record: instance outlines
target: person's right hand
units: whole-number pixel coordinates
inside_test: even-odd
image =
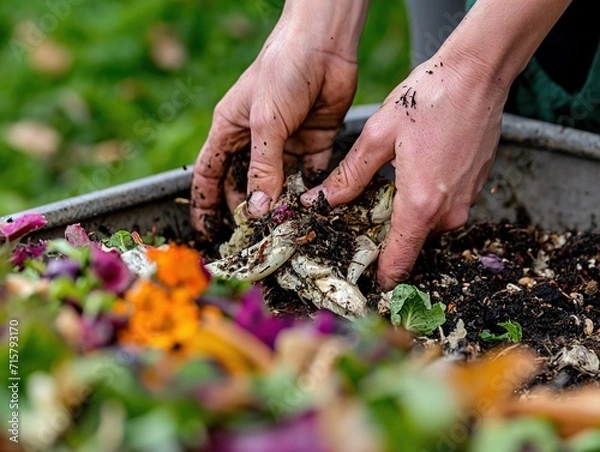
[[[284,167],[296,166],[298,158],[302,160],[306,173],[327,169],[335,137],[354,96],[357,76],[356,50],[335,42],[336,37],[327,35],[326,41],[320,36],[312,36],[306,23],[301,27],[282,18],[267,41],[258,57],[217,105],[208,137],[195,164],[193,176],[191,215],[192,223],[202,237],[209,239],[218,223],[222,195],[224,191],[228,206],[232,210],[250,194],[246,212],[252,217],[259,217],[267,213],[281,193],[284,177]],[[231,156],[244,148],[251,142],[251,156],[249,168],[247,194],[236,191],[230,166]]]

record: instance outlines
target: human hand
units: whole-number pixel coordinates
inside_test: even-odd
[[[217,226],[221,197],[224,190],[228,207],[232,210],[247,196],[235,189],[230,163],[232,156],[251,143],[247,193],[250,197],[246,212],[252,217],[259,217],[267,213],[281,193],[284,177],[284,167],[296,167],[298,160],[302,160],[306,173],[327,169],[335,137],[354,96],[356,86],[357,68],[356,57],[358,40],[367,4],[350,0],[318,4],[320,0],[287,1],[282,17],[257,58],[215,108],[211,130],[194,166],[191,215],[193,226],[206,238],[211,238],[213,225]],[[356,17],[354,26],[341,18]],[[306,14],[312,8],[321,14]],[[344,7],[345,15],[336,10]]]
[[[378,276],[382,286],[388,290],[409,274],[427,237],[460,227],[466,222],[470,207],[477,198],[489,174],[499,139],[503,108],[509,88],[497,84],[487,75],[490,71],[471,58],[451,59],[438,55],[412,71],[407,79],[395,88],[379,109],[367,122],[359,138],[344,160],[321,185],[305,193],[302,198],[303,204],[312,203],[321,190],[333,206],[349,202],[360,194],[380,167],[389,161],[394,165],[396,189],[393,207],[392,225],[380,254]]]

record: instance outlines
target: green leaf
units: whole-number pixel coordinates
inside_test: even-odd
[[[407,330],[419,335],[429,335],[446,321],[445,314],[445,305],[441,303],[437,303],[432,306],[429,296],[412,285],[404,284],[400,284],[393,290],[390,309],[391,315],[391,321],[394,326],[402,326]]]
[[[122,253],[137,247],[137,245],[132,236],[130,232],[125,230],[119,230],[106,239],[105,237],[102,241],[107,247],[116,248]]]
[[[561,448],[560,441],[553,426],[545,420],[530,418],[524,418],[501,422],[488,422],[484,423],[474,436],[472,445],[470,449],[473,452],[485,452],[489,451],[502,452],[512,452],[516,451],[529,450],[541,452],[558,452]]]
[[[158,247],[166,243],[166,239],[164,236],[155,234],[155,233],[148,232],[142,236],[142,239],[144,243],[149,245]]]
[[[206,294],[211,296],[235,299],[249,290],[252,286],[252,284],[245,281],[242,281],[235,278],[224,278],[216,277],[211,279],[211,282]]]
[[[3,281],[6,276],[13,269],[13,265],[9,261],[15,248],[16,248],[16,243],[0,243],[0,282]]]
[[[568,452],[596,452],[600,450],[600,429],[596,429],[579,434],[571,439],[569,442]]]
[[[82,298],[83,310],[85,314],[91,317],[95,317],[102,312],[108,311],[114,303],[117,297],[112,293],[95,290],[90,292]]]
[[[511,342],[516,343],[521,342],[522,338],[522,327],[518,322],[510,321],[511,320],[504,322],[497,323],[499,327],[505,330],[505,333],[498,335],[493,333],[488,330],[483,330],[480,334],[480,339],[487,341],[503,341],[507,340]]]
[[[54,239],[56,240],[49,241],[47,247],[47,253],[55,253],[59,255],[63,255],[69,258],[78,262],[84,267],[89,255],[89,248],[85,247],[77,248],[70,244],[67,240],[63,239]]]
[[[151,452],[156,451],[173,451],[182,450],[178,447],[177,432],[177,426],[174,414],[162,406],[144,415],[128,421],[127,429],[128,433],[126,441],[132,450],[143,450]]]
[[[498,325],[506,330],[508,335],[508,339],[512,342],[517,343],[522,340],[522,329],[521,325],[517,322],[512,321],[508,321],[499,323]]]

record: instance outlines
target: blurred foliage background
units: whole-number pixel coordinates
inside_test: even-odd
[[[178,167],[193,162],[209,128],[212,108],[254,58],[278,17],[281,0],[154,0],[134,1],[112,0],[1,0],[0,9],[0,215],[9,213]],[[409,33],[403,2],[372,2],[360,50],[359,88],[354,104],[380,102],[409,70]]]

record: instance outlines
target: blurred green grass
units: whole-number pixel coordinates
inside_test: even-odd
[[[213,107],[255,57],[278,16],[277,0],[236,1],[230,0],[145,0],[141,2],[106,0],[100,2],[89,0],[3,0],[0,4],[0,202],[0,215],[99,189],[187,164],[194,160],[208,130]],[[409,70],[408,26],[402,2],[372,2],[360,50],[359,86],[354,104],[380,102]]]

